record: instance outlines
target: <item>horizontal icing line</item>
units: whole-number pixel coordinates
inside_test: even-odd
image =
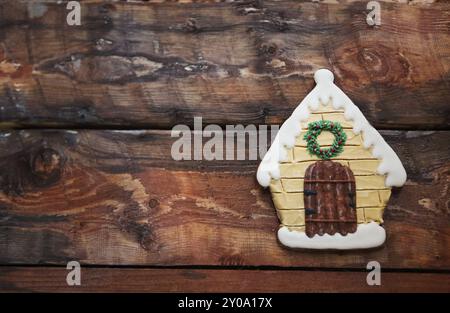
[[[319,112],[315,111],[317,112],[310,112],[310,114],[315,115],[328,114],[335,113],[339,114],[337,113],[341,113],[345,114],[345,111],[325,111]]]
[[[283,209],[277,209],[277,211],[304,211],[304,208],[285,208]]]
[[[366,206],[358,206],[357,204],[356,209],[376,209],[383,210],[387,207],[385,206],[372,206],[374,205]],[[290,208],[286,209],[275,209],[278,211],[303,211],[306,209],[304,208]]]
[[[354,177],[360,177],[358,176],[364,177],[371,176],[376,177],[380,176],[381,177],[385,177],[385,175],[375,174],[370,174],[366,175],[362,174],[354,174]],[[284,178],[288,180],[299,179],[304,180],[304,178],[290,177],[289,177]]]
[[[360,146],[364,148],[364,149],[367,149],[362,146],[364,145],[361,143],[357,144],[353,143],[347,143],[342,147],[351,146]],[[321,147],[329,147],[333,145],[331,144],[327,144],[325,145],[321,145]],[[298,146],[298,144],[295,144],[295,146]],[[303,146],[303,147],[307,147],[305,146],[307,145]]]
[[[377,176],[373,174],[357,174],[359,175],[354,175],[357,176],[365,177],[370,176]]]
[[[289,227],[304,227],[306,226],[306,222],[305,224],[286,224],[280,223],[280,225],[283,225]],[[361,221],[357,221],[357,224],[366,224],[370,222]],[[377,222],[379,225],[380,223],[374,220],[369,221],[372,222]],[[338,223],[337,221],[336,223]]]
[[[297,224],[286,224],[280,223],[281,226],[284,226],[289,228],[298,227],[306,227],[306,224],[301,224],[303,225]],[[362,221],[358,221],[357,224],[367,224],[371,222],[377,222],[375,223],[380,224],[379,222],[375,221],[366,222]]]
[[[300,177],[292,176],[281,176],[280,179],[302,179],[303,181],[304,177],[305,176]],[[357,175],[362,177],[375,176],[372,174],[366,174],[368,175],[363,174],[359,174]],[[385,188],[389,189],[388,187]]]
[[[362,143],[349,143],[342,147],[360,147],[364,149],[364,150],[371,151],[369,150],[373,147],[367,148],[366,149]],[[331,144],[328,144],[324,145],[320,145],[320,147],[330,147],[333,145]],[[299,147],[299,144],[295,143],[294,146],[295,147]],[[302,146],[302,148],[306,148],[306,146]],[[303,144],[302,142],[301,144]],[[292,149],[291,147],[290,149]]]
[[[278,191],[274,191],[274,192],[271,193],[274,194],[278,194],[276,195],[282,194],[287,192]],[[296,192],[299,193],[304,193],[302,192]]]
[[[364,161],[369,160],[380,161],[379,159],[373,158],[359,158],[355,159],[339,158],[334,158],[330,161]],[[295,163],[312,162],[321,161],[321,159],[315,159],[313,160],[307,160],[295,161]]]
[[[357,191],[376,191],[389,190],[389,188],[364,188],[360,189],[356,188]],[[296,193],[301,194],[303,194],[303,191],[289,191],[285,190],[284,193],[288,194],[291,195]],[[278,193],[283,193],[283,192],[275,192]]]
[[[356,161],[360,160],[367,161],[365,160],[382,161],[376,158],[364,158],[352,159],[338,158],[334,158],[330,160],[333,161]],[[322,161],[320,160],[322,159],[314,159],[310,160],[301,160],[297,161],[297,163],[310,162]]]
[[[357,186],[357,190],[365,191],[376,190],[390,190],[390,188],[388,187],[370,187],[358,188]],[[303,191],[285,191],[288,193],[292,193],[296,192],[299,193],[303,193]],[[325,182],[319,182],[322,184],[326,184],[327,182],[323,181]],[[337,183],[335,182],[331,182],[335,184]],[[305,183],[309,183],[311,182],[307,182]],[[287,189],[285,188],[283,187],[283,189]],[[346,182],[341,182],[344,183]]]
[[[351,126],[342,126],[342,129],[346,129],[353,130],[353,127]],[[301,127],[301,130],[308,130],[308,127]]]
[[[306,224],[301,225],[295,224],[296,225],[292,224],[293,225],[289,224],[282,224],[282,223],[279,225],[284,226],[288,228],[299,227],[306,227]],[[359,221],[355,223],[359,224],[367,224],[370,222],[365,222],[364,222]],[[375,223],[380,224],[379,222],[375,221],[370,221],[373,222],[377,222]],[[337,231],[336,233],[338,233]]]
[[[370,188],[360,188],[356,187],[356,190],[363,191],[380,190],[391,190],[391,188],[389,187]],[[272,193],[277,193],[275,194],[282,193],[303,193],[303,191],[272,191]],[[286,177],[282,179],[300,179],[302,178],[297,178]],[[283,189],[287,189],[285,188],[283,187]]]
[[[362,176],[366,177],[367,176],[372,176],[376,177],[379,176],[384,177],[387,175],[383,175],[375,173],[376,174],[371,174],[367,175],[363,174],[354,174],[355,177]]]
[[[302,211],[306,210],[303,208],[298,208],[294,209],[277,209],[280,211],[292,211],[293,210]]]
[[[301,191],[289,191],[286,190],[282,191],[273,191],[272,194],[290,194],[288,195],[297,194],[302,194],[305,192]],[[362,188],[360,189],[356,188],[357,191],[379,191],[390,190],[390,188],[388,187],[384,188]],[[285,189],[284,187],[283,189]],[[380,200],[381,202],[381,199]]]
[[[364,148],[365,149],[362,144],[347,144],[343,147],[354,146],[360,146]],[[305,148],[308,146],[304,145],[297,145],[296,143],[295,147],[300,147]],[[321,145],[321,147],[330,147],[333,145]]]
[[[281,191],[276,191],[278,192],[273,192],[271,193],[278,194],[284,194],[288,193],[290,194],[294,193],[303,194],[303,191],[283,191],[285,192]]]

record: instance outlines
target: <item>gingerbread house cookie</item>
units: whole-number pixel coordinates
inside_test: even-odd
[[[322,249],[360,249],[377,247],[384,243],[386,235],[383,225],[383,213],[391,194],[391,187],[404,185],[406,178],[406,172],[399,158],[378,132],[372,127],[356,105],[334,83],[334,76],[329,70],[321,69],[313,75],[317,85],[299,105],[281,127],[270,148],[264,157],[258,169],[257,178],[261,185],[270,189],[281,225],[278,234],[279,241],[284,245],[293,248]]]

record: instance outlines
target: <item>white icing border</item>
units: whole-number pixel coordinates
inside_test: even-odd
[[[297,107],[289,118],[282,125],[270,148],[264,157],[259,166],[257,173],[257,179],[260,185],[265,187],[269,186],[271,179],[279,179],[280,175],[279,162],[287,160],[287,150],[294,146],[296,138],[301,132],[301,123],[307,121],[310,111],[314,111],[319,108],[320,102],[326,103],[332,98],[332,104],[335,109],[344,108],[345,119],[353,121],[354,125],[353,130],[355,134],[363,133],[364,141],[363,145],[367,149],[373,146],[372,155],[382,161],[376,171],[381,175],[387,175],[385,182],[386,187],[401,186],[406,182],[406,172],[400,160],[396,154],[392,149],[385,141],[376,129],[372,127],[359,109],[344,92],[333,83],[334,79],[332,72],[326,69],[321,69],[315,72],[314,77],[317,85],[304,99]]]
[[[356,249],[364,249],[378,247],[384,243],[386,236],[385,229],[375,222],[371,222],[367,224],[359,224],[355,233],[347,234],[345,237],[338,233],[333,235],[325,234],[322,236],[316,235],[311,238],[307,237],[306,232],[290,231],[286,226],[279,228],[278,235],[279,241],[284,245],[291,248],[320,249],[335,249],[339,250]]]

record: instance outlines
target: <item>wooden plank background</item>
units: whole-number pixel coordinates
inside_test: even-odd
[[[383,273],[383,285],[374,287],[366,285],[366,273],[362,272],[307,271],[303,270],[242,270],[170,269],[136,269],[118,268],[114,270],[103,268],[85,268],[82,272],[82,286],[68,287],[64,279],[68,271],[64,268],[29,268],[5,267],[0,269],[0,274],[2,278],[2,291],[25,292],[35,291],[44,292],[96,292],[100,290],[110,292],[133,292],[137,291],[152,292],[156,290],[164,292],[183,292],[187,290],[194,292],[209,292],[213,290],[219,292],[244,293],[250,289],[254,292],[308,292],[312,291],[325,292],[332,292],[337,290],[345,292],[448,292],[449,284],[449,274],[425,273]]]
[[[235,1],[228,3],[157,4],[92,1],[83,4],[81,27],[68,26],[65,22],[67,12],[61,4],[42,1],[32,4],[7,0],[0,5],[1,34],[0,59],[0,79],[3,83],[0,92],[0,119],[2,127],[68,127],[169,128],[177,123],[191,124],[193,116],[201,115],[207,123],[282,123],[313,86],[312,74],[320,67],[330,68],[335,74],[337,82],[357,104],[375,127],[413,129],[422,128],[445,129],[449,127],[449,75],[448,22],[450,15],[448,2],[429,5],[414,5],[383,3],[382,26],[374,28],[366,24],[366,0],[339,4],[304,1]]]
[[[175,3],[171,2],[132,2],[82,1],[82,25],[70,27],[65,22],[67,11],[64,4],[42,0],[33,2],[0,1],[0,233],[0,291],[406,291],[450,291],[450,221],[449,217],[450,153],[450,43],[449,36],[450,4],[443,2],[415,1],[407,3],[382,1],[382,26],[370,27],[365,23],[367,1],[248,1]],[[405,187],[394,190],[385,214],[388,239],[383,247],[367,251],[329,252],[294,251],[282,247],[275,238],[278,222],[269,192],[258,185],[255,178],[258,161],[176,161],[172,159],[170,129],[177,124],[192,125],[194,116],[201,116],[204,123],[231,124],[281,124],[313,86],[313,72],[324,66],[334,71],[337,83],[355,102],[401,158],[409,175]],[[85,266],[82,289],[72,289],[65,284],[66,262],[77,259]],[[365,265],[376,259],[384,270],[381,287],[368,287],[365,282]]]

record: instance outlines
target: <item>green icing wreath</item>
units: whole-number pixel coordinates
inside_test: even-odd
[[[321,159],[328,160],[340,154],[343,150],[347,137],[340,123],[327,120],[312,122],[308,124],[308,129],[304,137],[304,138],[307,143],[307,149],[311,155],[315,155]],[[335,137],[335,138],[331,147],[322,149],[321,148],[317,141],[318,136],[320,135],[323,130],[330,131]]]

